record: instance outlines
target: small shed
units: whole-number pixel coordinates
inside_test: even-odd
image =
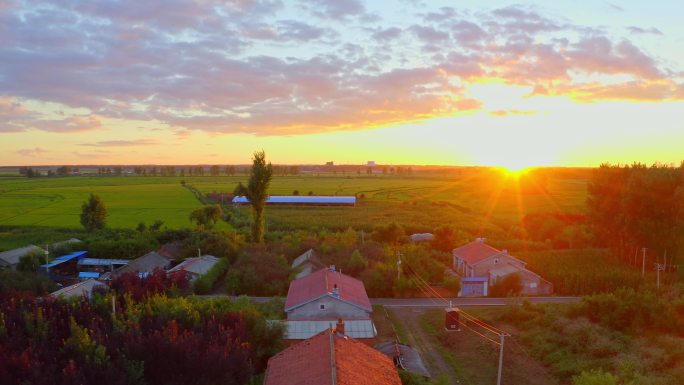
[[[461,286],[459,294],[459,297],[482,297],[488,295],[488,277],[471,277],[467,278],[461,278]]]
[[[386,341],[375,346],[375,349],[392,359],[396,366],[410,372],[418,374],[426,378],[430,378],[430,373],[428,370],[417,349],[412,348],[411,346],[399,343],[396,341]]]
[[[456,307],[451,306],[445,309],[445,331],[460,331],[460,310]]]
[[[415,233],[417,234],[412,234],[410,235],[410,239],[412,243],[427,242],[431,241],[434,237],[435,236],[431,233]]]

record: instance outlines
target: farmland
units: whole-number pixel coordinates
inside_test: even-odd
[[[290,195],[296,190],[301,194],[330,195],[356,195],[360,197],[358,206],[352,208],[330,207],[269,207],[267,215],[269,230],[312,228],[344,229],[351,227],[370,230],[376,225],[396,221],[411,231],[429,231],[442,224],[453,224],[468,231],[489,234],[504,233],[527,213],[567,212],[583,213],[586,197],[586,185],[590,172],[584,169],[543,170],[543,176],[531,182],[524,178],[512,178],[494,170],[481,168],[449,169],[443,173],[417,173],[413,175],[334,175],[330,173],[274,177],[269,193],[275,195]],[[133,228],[141,222],[150,223],[161,219],[168,228],[189,227],[188,213],[201,204],[191,192],[181,184],[182,180],[204,193],[217,192],[232,192],[237,183],[246,181],[246,176],[173,177],[106,176],[47,178],[32,179],[4,176],[0,177],[0,225],[13,228],[22,227],[79,229],[80,206],[91,192],[101,196],[108,209],[108,226],[114,228]],[[5,236],[0,236],[0,250],[13,242]],[[219,227],[228,228],[228,223],[221,223]]]

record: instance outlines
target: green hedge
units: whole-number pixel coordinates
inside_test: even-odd
[[[195,294],[206,294],[212,291],[217,281],[221,277],[225,274],[229,267],[229,261],[225,258],[221,258],[218,263],[211,268],[208,272],[196,280],[193,287]]]

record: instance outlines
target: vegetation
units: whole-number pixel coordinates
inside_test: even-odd
[[[189,217],[191,221],[195,222],[198,229],[209,229],[213,228],[216,223],[221,217],[223,213],[220,205],[208,205],[196,209],[191,212]]]
[[[225,258],[221,258],[218,263],[211,268],[208,272],[196,280],[193,287],[195,294],[208,294],[213,290],[220,278],[224,276],[227,271],[229,267],[229,261]]]
[[[82,206],[82,210],[80,219],[81,223],[86,230],[90,232],[103,229],[106,224],[107,211],[103,202],[99,196],[92,194],[91,193],[89,199]]]
[[[234,191],[234,195],[244,196],[249,200],[253,217],[252,232],[252,241],[258,243],[263,243],[264,237],[264,211],[268,194],[268,190],[273,173],[273,167],[270,162],[266,165],[265,152],[261,151],[253,153],[253,162],[247,187],[240,182]]]
[[[550,367],[557,379],[573,379],[573,385],[587,384],[674,385],[684,382],[684,344],[681,335],[681,318],[684,313],[682,289],[659,294],[650,290],[635,291],[630,289],[623,289],[610,294],[602,294],[585,297],[581,303],[566,305],[533,305],[526,302],[521,305],[510,305],[501,317],[502,321],[512,324],[520,331],[521,341],[529,350],[532,355]]]
[[[667,256],[672,260],[684,247],[684,237],[682,230],[684,226],[684,162],[677,168],[657,164],[650,167],[640,164],[624,166],[603,165],[595,171],[588,186],[587,210],[592,228],[600,242],[617,250],[624,259],[629,260],[636,250],[645,246],[654,256],[648,262],[661,261]]]
[[[282,348],[280,328],[266,323],[264,314],[248,301],[206,300],[167,296],[177,282],[163,282],[163,274],[144,279],[134,276],[122,278],[127,281],[138,280],[135,284],[114,282],[115,297],[107,293],[96,293],[91,300],[80,298],[69,301],[47,299],[39,301],[27,294],[0,294],[0,360],[0,383],[64,384],[85,383],[118,384],[245,384],[254,375],[264,371],[267,359]],[[116,315],[111,313],[111,301],[116,301]],[[136,292],[129,292],[128,288],[135,288]]]

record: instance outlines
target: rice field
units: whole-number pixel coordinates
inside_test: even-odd
[[[445,174],[389,175],[348,175],[318,174],[274,177],[269,192],[274,195],[290,195],[296,190],[302,195],[356,195],[360,197],[357,207],[268,207],[267,220],[270,229],[321,228],[343,229],[350,226],[369,229],[379,224],[396,221],[413,230],[428,231],[441,224],[449,224],[468,229],[504,229],[519,222],[520,218],[527,213],[548,212],[583,212],[586,198],[586,186],[589,174],[587,170],[564,169],[545,173],[544,177],[532,182],[522,179],[510,178],[487,169],[471,168]],[[79,217],[81,205],[90,193],[100,195],[109,210],[108,226],[116,228],[134,228],[140,222],[150,223],[160,219],[171,229],[191,226],[188,219],[189,211],[202,205],[191,192],[181,184],[181,179],[204,193],[217,192],[232,192],[239,181],[246,182],[247,176],[172,177],[110,176],[43,178],[32,179],[0,176],[0,224],[5,228],[26,226],[80,229]]]

